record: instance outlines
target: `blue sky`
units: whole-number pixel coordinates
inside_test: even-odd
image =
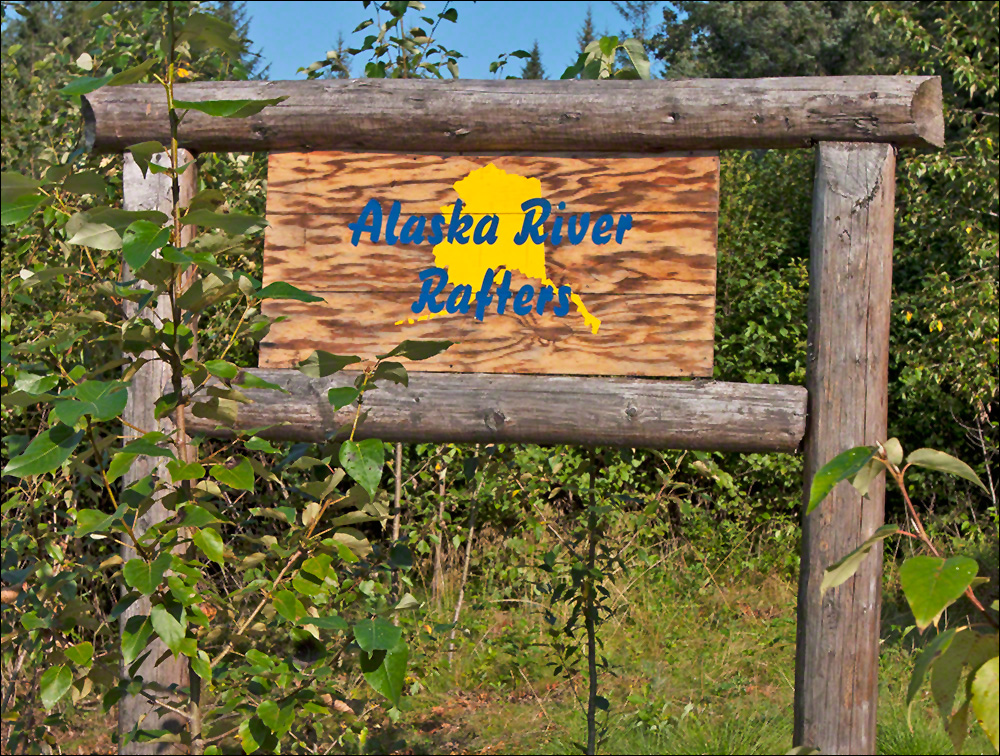
[[[588,5],[592,8],[595,30],[619,35],[625,23],[611,2],[561,2],[534,0],[529,2],[486,0],[474,2],[460,0],[449,4],[458,10],[458,23],[441,22],[436,37],[444,44],[464,55],[459,64],[461,78],[493,78],[488,65],[500,54],[522,49],[530,50],[537,37],[547,77],[557,79],[575,59],[578,47],[577,39]],[[372,5],[366,10],[358,0],[348,2],[251,0],[246,6],[250,23],[249,36],[265,63],[270,63],[269,79],[294,79],[305,78],[295,70],[325,57],[326,51],[335,47],[339,31],[343,35],[347,46],[359,46],[365,35],[372,33],[370,29],[353,35],[352,30],[366,18],[372,17]],[[436,16],[447,4],[442,0],[425,0],[426,10],[417,15]],[[522,61],[512,58],[506,70],[513,75],[520,75]],[[361,77],[366,57],[352,65],[352,75]],[[657,8],[651,16],[654,27],[663,17]]]

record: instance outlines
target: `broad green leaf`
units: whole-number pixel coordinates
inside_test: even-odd
[[[378,356],[379,360],[394,357],[399,357],[416,361],[428,359],[437,355],[449,348],[455,342],[447,341],[417,340],[405,340],[389,352]]]
[[[957,630],[951,628],[938,634],[922,651],[915,664],[907,689],[907,700],[908,708],[907,717],[909,722],[912,709],[911,705],[916,695],[919,691],[928,672],[939,656],[947,650]]]
[[[279,281],[270,284],[256,293],[255,297],[259,299],[285,299],[298,301],[307,303],[320,302],[324,301],[323,298],[304,291],[286,282]]]
[[[47,710],[52,709],[69,691],[73,681],[73,675],[69,668],[63,665],[48,668],[42,675],[39,682],[39,689],[42,705]]]
[[[963,745],[968,734],[968,724],[969,702],[967,699],[947,723],[945,728],[948,735],[952,742],[953,747],[956,754],[962,753]]]
[[[102,77],[83,76],[75,79],[58,91],[61,95],[72,96],[87,94],[100,88],[105,85],[113,79],[115,75],[107,75]]]
[[[154,155],[165,153],[165,148],[159,141],[148,141],[133,145],[128,148],[132,155],[144,178],[145,178]]]
[[[873,447],[861,446],[843,452],[835,457],[826,464],[814,475],[811,486],[809,502],[806,510],[807,514],[812,512],[815,508],[829,493],[838,482],[850,478],[860,471],[872,458],[875,452]]]
[[[35,193],[33,192],[44,184],[37,180],[12,171],[5,171],[0,174],[0,198],[4,202],[15,199],[26,194]]]
[[[300,363],[297,368],[301,373],[314,378],[323,378],[338,372],[348,365],[359,363],[363,360],[357,356],[346,356],[336,355],[320,350],[316,350],[308,358]]]
[[[0,208],[0,225],[12,225],[24,221],[42,204],[48,201],[48,197],[40,194],[26,194],[10,200],[4,199]]]
[[[871,485],[881,472],[885,470],[884,465],[877,459],[873,458],[861,468],[861,469],[854,477],[852,481],[852,485],[862,496],[866,496]]]
[[[231,380],[237,377],[239,373],[239,368],[234,364],[224,360],[218,359],[205,361],[204,366],[211,375],[227,380]]]
[[[62,190],[78,194],[98,196],[106,193],[107,189],[107,185],[103,177],[95,171],[84,171],[71,174],[65,179],[61,185]]]
[[[64,653],[69,660],[74,664],[80,667],[89,667],[93,661],[94,647],[90,641],[85,641],[65,649]]]
[[[172,555],[168,550],[160,554],[150,563],[139,557],[131,559],[123,566],[123,576],[127,585],[137,590],[144,595],[152,595],[157,589],[162,581],[164,575],[171,565],[172,561]]]
[[[276,752],[276,750],[267,746],[272,742],[276,740],[267,725],[256,715],[240,724],[239,734],[243,750],[247,754],[259,752]]]
[[[379,363],[371,378],[372,381],[377,381],[381,379],[388,380],[404,386],[408,386],[408,375],[406,369],[401,363],[390,361],[384,361]]]
[[[203,13],[193,13],[185,20],[184,25],[178,37],[178,42],[189,41],[196,48],[205,47],[218,49],[233,58],[239,57],[243,50],[243,44],[233,26],[222,19],[212,15]]]
[[[360,442],[346,441],[341,444],[339,455],[339,462],[348,475],[366,490],[370,496],[374,495],[380,481],[384,462],[384,448],[382,442],[376,439],[366,439]]]
[[[290,622],[295,622],[306,615],[306,611],[303,604],[291,590],[281,590],[273,596],[272,602],[277,612],[283,617]]]
[[[650,62],[642,44],[638,39],[631,38],[625,40],[622,45],[640,78],[646,80],[650,79]]]
[[[922,448],[914,451],[907,458],[906,463],[955,475],[975,483],[987,493],[989,492],[976,473],[967,464],[952,456],[934,449]]]
[[[200,679],[210,685],[212,681],[213,677],[211,662],[210,658],[205,651],[199,650],[197,656],[191,658],[191,669]]]
[[[127,386],[122,381],[85,381],[62,393],[54,403],[53,412],[60,421],[68,425],[74,425],[82,416],[89,416],[95,421],[105,421],[117,417],[124,411],[128,398]]]
[[[150,621],[155,632],[176,656],[179,652],[185,637],[185,624],[180,621],[161,603],[152,607],[150,615]]]
[[[290,393],[278,384],[267,381],[251,373],[244,373],[240,385],[241,387],[250,388],[272,390],[277,390],[286,393]]]
[[[376,650],[388,650],[394,647],[402,638],[402,631],[399,627],[384,619],[380,618],[362,620],[355,624],[354,629],[355,641],[362,650],[369,653]]]
[[[122,245],[122,239],[114,228],[106,223],[100,222],[92,222],[84,220],[75,221],[82,218],[84,214],[80,213],[71,217],[65,228],[69,236],[67,244],[75,244],[105,251],[118,250]]]
[[[221,537],[218,532],[208,526],[194,531],[192,538],[196,546],[211,560],[216,562],[221,565],[224,565],[224,545]]]
[[[132,271],[136,271],[148,262],[155,252],[167,244],[170,238],[170,229],[145,220],[137,220],[126,229],[122,238],[122,250],[124,259]]]
[[[355,387],[340,387],[338,388],[332,388],[328,390],[327,394],[329,402],[334,409],[339,409],[353,403],[358,397],[360,392]]]
[[[155,58],[151,58],[137,65],[112,76],[107,82],[107,86],[119,86],[133,84],[138,82],[147,75],[150,70],[157,62]]]
[[[158,445],[163,442],[168,441],[168,437],[164,434],[159,432],[152,432],[130,442],[122,449],[122,452],[135,455],[141,455],[155,457],[175,458],[174,452],[170,448]]]
[[[1000,698],[998,694],[1000,670],[1000,657],[994,657],[981,666],[975,674],[971,686],[971,704],[972,710],[979,724],[986,733],[995,750],[1000,748]]]
[[[84,434],[83,430],[74,432],[73,428],[59,423],[36,436],[22,453],[13,459],[4,467],[2,474],[20,478],[47,473],[57,468],[65,462],[76,448]]]
[[[281,737],[290,730],[295,718],[295,707],[292,703],[282,708],[273,701],[265,700],[257,707],[257,715],[277,737]]]
[[[278,104],[288,98],[284,96],[272,99],[252,100],[248,99],[192,101],[174,100],[175,109],[184,110],[195,110],[214,117],[233,118],[240,118],[257,114],[266,107]]]
[[[363,652],[360,656],[360,666],[366,680],[372,688],[390,701],[395,706],[399,706],[399,699],[405,679],[408,656],[408,648],[401,638],[389,651],[377,650],[372,653]]]
[[[250,491],[254,491],[254,475],[252,465],[248,459],[240,457],[240,461],[231,467],[219,464],[213,465],[209,472],[211,476],[221,483],[235,489]]]
[[[193,504],[187,504],[184,508],[184,517],[180,527],[201,528],[209,524],[220,522],[219,518],[207,509],[199,505]]]
[[[889,462],[898,467],[902,464],[903,458],[903,449],[901,444],[897,438],[894,437],[887,440],[883,447],[886,453],[886,457]]]
[[[85,536],[89,534],[107,529],[113,520],[115,515],[109,515],[99,510],[89,509],[81,509],[77,511],[75,535],[79,537]]]
[[[917,627],[922,631],[931,624],[935,624],[943,611],[967,589],[978,572],[978,563],[969,557],[960,556],[947,559],[931,556],[918,556],[905,560],[900,569],[900,581],[905,596],[913,612]]]
[[[185,463],[178,460],[175,460],[167,463],[167,470],[171,477],[171,482],[175,483],[186,480],[198,480],[204,477],[206,473],[205,467],[199,463],[195,462]]]
[[[153,632],[153,628],[148,616],[144,615],[134,615],[127,620],[125,628],[122,633],[121,647],[124,664],[128,665],[142,654]]]
[[[236,213],[221,213],[203,209],[198,209],[189,212],[181,218],[181,223],[187,225],[196,225],[208,228],[218,228],[231,235],[243,235],[252,230],[260,229],[267,225],[267,221],[260,217]]]
[[[883,525],[869,538],[856,549],[825,570],[820,589],[820,596],[824,595],[830,589],[835,588],[847,581],[857,570],[872,548],[886,538],[901,531],[894,525]]]

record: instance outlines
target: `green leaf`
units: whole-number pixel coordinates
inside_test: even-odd
[[[52,709],[69,691],[73,681],[73,675],[69,668],[63,665],[48,668],[40,677],[39,688],[42,705],[47,710]]]
[[[827,591],[844,583],[855,573],[872,548],[886,538],[900,532],[895,525],[883,525],[869,538],[864,541],[859,547],[825,570],[820,589],[820,595],[823,596]]]
[[[902,463],[903,457],[903,449],[898,439],[894,437],[887,440],[883,447],[885,451],[887,460],[898,468]]]
[[[146,264],[156,251],[169,242],[170,236],[170,229],[145,220],[136,220],[126,229],[122,238],[122,250],[124,259],[132,271],[136,271]]]
[[[82,212],[71,217],[65,228],[68,237],[67,244],[75,244],[105,251],[118,250],[122,245],[122,239],[114,228],[106,223],[85,220]]]
[[[376,650],[388,650],[394,647],[402,638],[402,632],[401,628],[382,618],[360,620],[354,627],[355,641],[362,650],[369,653]]]
[[[218,228],[231,235],[242,235],[254,230],[261,229],[267,225],[267,221],[260,217],[237,213],[221,213],[203,209],[198,209],[186,213],[181,219],[181,223],[187,225],[196,225],[208,228]]]
[[[161,603],[152,607],[150,615],[150,621],[156,633],[175,656],[179,653],[185,637],[185,624],[180,621]]]
[[[275,105],[285,100],[286,96],[276,98],[259,100],[240,99],[234,100],[218,100],[192,101],[174,100],[175,109],[184,110],[195,110],[214,117],[233,118],[240,118],[257,114],[266,107]]]
[[[306,611],[304,605],[292,591],[288,590],[282,590],[275,594],[272,600],[275,610],[288,621],[293,623],[306,616]]]
[[[215,360],[208,360],[203,364],[211,375],[227,380],[231,380],[237,377],[239,373],[239,368],[234,364],[224,360],[217,359]]]
[[[351,404],[356,401],[360,393],[355,387],[341,387],[339,388],[332,388],[327,391],[328,400],[335,410]]]
[[[366,680],[374,690],[392,702],[394,706],[398,706],[406,673],[406,667],[408,659],[408,648],[401,638],[394,647],[387,651],[377,650],[370,654],[365,652],[360,655],[360,666]]]
[[[157,62],[155,58],[151,58],[137,65],[112,76],[107,82],[107,86],[119,86],[133,84],[138,82],[147,75],[150,70]]]
[[[994,657],[981,666],[975,674],[971,686],[971,705],[974,715],[995,749],[1000,749],[1000,698],[998,694],[1000,670],[1000,657]]]
[[[16,172],[9,171],[5,171],[0,174],[0,198],[4,202],[15,199],[24,195],[33,193],[43,185],[41,181],[28,177]]]
[[[47,473],[57,468],[65,462],[76,448],[84,434],[82,430],[74,432],[72,427],[62,424],[58,424],[35,437],[23,452],[9,462],[1,473],[19,478]]]
[[[255,297],[259,299],[285,299],[298,301],[307,303],[320,302],[325,300],[321,297],[317,296],[304,291],[286,282],[278,281],[268,285],[255,294]]]
[[[80,667],[89,667],[93,661],[94,647],[90,641],[85,641],[65,649],[64,653],[69,660],[74,664]]]
[[[39,194],[26,194],[11,200],[4,199],[0,208],[0,225],[12,225],[21,222],[26,219],[42,204],[49,200],[46,196]]]
[[[853,476],[861,470],[874,456],[875,451],[874,447],[862,446],[850,449],[836,456],[826,464],[815,474],[811,485],[809,501],[806,511],[808,515],[825,498],[837,483]]]
[[[928,448],[916,449],[906,459],[908,464],[919,466],[955,475],[970,481],[976,484],[988,494],[989,491],[969,465],[954,457],[943,452]]]
[[[852,481],[852,485],[862,496],[866,496],[872,483],[885,468],[880,460],[873,458],[861,468],[861,469],[854,477]]]
[[[213,15],[202,13],[193,13],[186,19],[182,30],[178,36],[178,43],[187,40],[195,43],[195,47],[204,47],[218,49],[230,57],[238,58],[243,50],[243,44],[232,25]]]
[[[416,361],[428,359],[448,349],[454,342],[449,341],[415,340],[405,340],[388,353],[378,356],[379,360],[392,357],[399,357]]]
[[[640,79],[650,80],[650,62],[642,44],[638,39],[631,38],[624,41],[622,45],[637,73]]]
[[[372,382],[382,379],[388,380],[404,386],[408,386],[408,375],[406,369],[401,363],[390,361],[384,361],[379,363],[371,378]]]
[[[168,551],[160,553],[150,564],[141,558],[132,558],[123,566],[123,576],[127,585],[137,590],[144,595],[152,595],[157,589],[162,581],[164,575],[171,565],[172,561],[172,554]]]
[[[370,496],[374,495],[380,481],[384,462],[384,448],[382,442],[376,439],[366,439],[360,442],[350,441],[343,442],[340,448],[339,457],[340,464],[349,476],[365,489]]]
[[[192,538],[196,546],[211,560],[216,562],[221,565],[225,564],[224,555],[224,545],[221,537],[217,531],[208,527],[204,527],[194,531]]]
[[[295,707],[292,703],[282,708],[273,701],[265,700],[257,707],[257,715],[272,732],[279,738],[290,730],[295,718]]]
[[[74,425],[82,416],[89,416],[95,421],[106,421],[119,416],[124,410],[128,400],[127,386],[122,381],[85,381],[62,393],[54,404],[53,411],[57,418],[68,425]]]
[[[905,596],[913,612],[917,627],[922,631],[931,624],[935,624],[943,611],[960,596],[971,583],[978,571],[978,563],[972,558],[960,556],[946,559],[930,556],[918,556],[905,560],[900,569],[900,581]]]
[[[175,483],[186,480],[197,480],[203,478],[206,472],[204,466],[196,462],[185,463],[181,461],[175,460],[167,463],[167,470],[171,477],[171,482]]]
[[[109,515],[99,510],[91,509],[80,509],[77,513],[77,522],[75,532],[76,537],[86,536],[92,533],[105,530],[110,525],[114,518],[114,515]]]
[[[928,671],[941,654],[947,650],[956,632],[954,628],[942,632],[935,636],[922,651],[915,664],[907,689],[907,705],[911,707],[913,700],[921,687]],[[909,722],[911,708],[908,709],[907,717]]]
[[[95,171],[84,171],[71,174],[64,180],[61,186],[62,190],[77,194],[98,196],[106,193],[107,189],[107,185],[103,177]]]
[[[122,633],[122,639],[121,643],[123,662],[127,665],[136,659],[144,650],[153,632],[153,628],[148,616],[144,615],[134,615],[127,620],[125,628]]]
[[[452,22],[457,22],[458,14],[457,9],[453,8],[447,8],[443,13],[439,14],[439,18]]]
[[[201,528],[211,523],[220,522],[219,518],[214,514],[202,506],[194,504],[187,504],[184,508],[184,517],[180,527]]]
[[[70,96],[76,96],[90,93],[104,86],[114,78],[114,74],[100,77],[83,76],[75,79],[58,91],[59,94]]]
[[[243,750],[247,754],[258,752],[276,752],[275,749],[266,747],[273,741],[277,742],[270,730],[259,717],[254,716],[240,724],[239,733]]]
[[[252,492],[254,488],[254,475],[252,465],[248,459],[240,457],[240,461],[231,467],[219,464],[213,465],[209,472],[211,476],[221,483],[235,489]]]
[[[144,178],[145,178],[154,155],[160,154],[166,151],[163,145],[157,141],[147,141],[130,146],[128,149],[131,153]]]
[[[346,356],[336,355],[320,350],[316,350],[308,358],[300,363],[297,368],[301,373],[314,378],[323,378],[338,372],[348,365],[359,363],[363,360],[357,356]]]

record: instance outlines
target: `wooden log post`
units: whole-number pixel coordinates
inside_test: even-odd
[[[895,154],[891,144],[822,143],[818,146],[813,199],[808,336],[808,372],[809,412],[805,443],[805,501],[815,472],[833,457],[850,447],[884,441],[887,427],[887,385],[893,231]],[[794,726],[794,743],[818,748],[824,753],[875,753],[878,682],[882,552],[876,545],[853,578],[820,598],[820,585],[826,568],[859,545],[883,523],[884,486],[874,486],[865,499],[847,482],[839,484],[818,509],[803,519],[802,554],[799,587]]]
[[[142,366],[133,377],[129,391],[128,403],[123,414],[125,443],[142,435],[136,428],[144,432],[158,431],[173,434],[176,427],[169,416],[159,419],[154,418],[154,404],[170,383],[170,368],[151,351],[140,355],[151,361]],[[170,692],[189,686],[188,660],[183,656],[174,657],[160,638],[152,638],[144,652],[146,656],[136,672],[152,696],[161,695],[173,703],[179,698]],[[172,181],[166,174],[149,172],[144,176],[129,152],[124,155],[123,187],[125,210],[156,210],[170,215],[172,206]],[[156,704],[142,695],[126,695],[119,701],[118,730],[119,741],[138,724],[140,729],[179,732],[187,728],[187,721],[173,712],[158,713]],[[148,475],[166,477],[165,459],[139,456],[123,478],[123,486],[128,487]],[[125,747],[119,746],[119,752],[125,754],[152,754],[184,752],[177,743],[143,743],[132,741]],[[155,523],[169,518],[170,514],[158,501],[134,523],[134,531],[138,537]],[[196,192],[197,178],[196,165],[190,165],[180,178],[180,204],[185,206]],[[170,317],[169,297],[163,294],[146,314],[152,322],[158,323]],[[121,616],[121,630],[132,616],[150,614],[149,598],[142,597],[131,605]],[[121,556],[125,562],[137,556],[134,549],[124,545]],[[159,165],[170,166],[169,156],[162,152],[152,159]],[[178,158],[181,165],[194,159],[186,150],[181,150]],[[134,303],[125,302],[126,315],[130,317],[136,314]],[[186,226],[181,242],[188,243],[193,226]],[[122,277],[127,280],[131,275],[126,264]],[[122,678],[128,677],[128,670],[122,668]],[[178,437],[175,442],[182,445],[186,440]],[[177,448],[178,458],[183,458],[181,449]]]

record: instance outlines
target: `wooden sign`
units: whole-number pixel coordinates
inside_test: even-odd
[[[712,375],[719,177],[718,154],[518,156],[313,152],[270,154],[264,265],[264,282],[285,281],[323,298],[323,303],[269,300],[265,313],[288,318],[273,325],[260,350],[260,367],[291,368],[317,349],[366,357],[385,352],[404,339],[448,339],[457,344],[437,357],[416,365],[420,370],[495,373],[669,376]]]

